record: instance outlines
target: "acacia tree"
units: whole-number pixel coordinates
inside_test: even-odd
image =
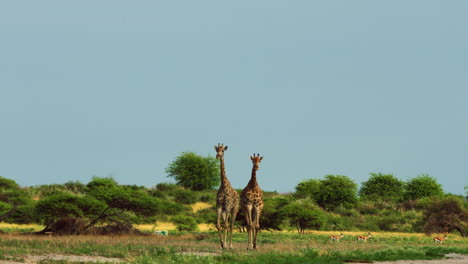
[[[19,185],[13,180],[2,177],[0,177],[0,222],[1,222],[11,215],[17,211],[20,206],[25,205],[31,202],[31,199],[27,192],[19,187]]]
[[[402,199],[403,195],[403,191],[404,185],[403,181],[402,181],[390,174],[374,173],[370,173],[371,177],[367,181],[362,183],[362,186],[359,192],[360,197],[367,200],[385,200],[389,201]]]
[[[132,224],[138,222],[141,217],[151,217],[161,212],[163,206],[160,200],[152,196],[143,188],[136,186],[128,186],[118,185],[114,179],[110,178],[99,178],[95,177],[86,186],[84,195],[79,195],[68,192],[57,192],[40,200],[37,204],[36,211],[47,226],[41,233],[49,231],[58,232],[62,230],[56,230],[62,223],[67,224],[67,220],[73,220],[79,227],[71,225],[70,234],[79,234],[85,232],[99,223],[111,224],[122,227],[133,228]]]
[[[57,192],[40,200],[36,206],[36,213],[46,226],[46,229],[59,220],[67,217],[78,218],[89,218],[87,219],[95,218],[106,208],[106,204],[102,201],[100,201],[93,197],[88,195],[85,196],[73,194],[68,192]]]
[[[348,177],[340,175],[327,175],[324,180],[321,180],[320,189],[317,198],[317,204],[326,209],[333,209],[339,206],[349,207],[355,205],[357,201],[357,184]]]
[[[437,181],[434,177],[426,174],[423,174],[411,179],[406,183],[404,196],[405,200],[415,200],[426,197],[438,196],[442,196],[444,192],[441,185]]]
[[[466,236],[468,229],[468,209],[464,205],[462,199],[452,196],[444,198],[431,201],[427,206],[425,212],[425,219],[426,223],[424,226],[424,230],[426,233],[441,232],[450,232],[456,230],[464,237]]]
[[[168,177],[173,177],[176,181],[178,185],[197,191],[212,189],[219,184],[219,165],[217,159],[211,156],[203,157],[191,152],[184,152],[179,156],[165,169],[168,174]]]
[[[87,194],[105,203],[106,205],[99,215],[90,222],[89,227],[101,221],[125,222],[127,225],[130,222],[134,222],[138,219],[130,217],[133,215],[148,217],[160,213],[162,206],[160,201],[156,198],[148,194],[148,193],[145,189],[134,186],[126,186],[118,185],[116,181],[112,178],[101,178],[95,177],[92,181],[87,184]]]

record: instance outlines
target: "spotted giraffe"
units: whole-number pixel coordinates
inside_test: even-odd
[[[224,161],[224,153],[229,147],[219,143],[215,148],[217,153],[216,158],[220,160],[220,168],[221,184],[217,194],[217,226],[221,247],[224,248],[228,248],[232,249],[232,233],[234,224],[239,207],[239,196],[237,192],[231,185],[226,175]],[[226,244],[226,240],[229,232],[229,245]]]
[[[263,197],[263,193],[258,184],[256,178],[256,172],[259,168],[259,164],[263,158],[259,154],[254,155],[250,157],[253,164],[252,172],[250,181],[247,185],[243,190],[241,194],[241,203],[246,220],[247,227],[248,233],[248,244],[247,249],[256,249],[256,245],[257,235],[260,228],[260,217],[264,206]]]

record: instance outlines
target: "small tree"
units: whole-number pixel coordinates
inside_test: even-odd
[[[464,205],[462,199],[452,196],[446,197],[446,198],[434,200],[429,203],[425,211],[425,217],[426,223],[424,226],[424,230],[426,233],[441,232],[450,232],[456,230],[464,237],[466,236],[468,229],[468,210]]]
[[[296,191],[294,195],[295,197],[300,199],[303,198],[310,198],[316,201],[320,190],[321,182],[319,179],[308,179],[310,180],[305,180],[301,182],[295,187]]]
[[[356,204],[357,200],[357,184],[346,176],[338,175],[327,175],[321,182],[320,188],[317,199],[317,203],[322,207],[326,209],[333,209],[339,206],[350,207]]]
[[[313,204],[312,200],[308,199],[294,201],[287,206],[283,208],[283,214],[290,219],[291,224],[295,226],[299,234],[304,234],[306,229],[319,229],[323,225],[325,221],[325,217],[321,209]]]
[[[405,190],[405,195],[404,193],[405,200],[415,200],[420,199],[426,197],[439,196],[443,196],[443,191],[442,187],[435,178],[425,174],[412,178],[412,179],[406,183]]]
[[[197,222],[196,222],[195,218],[189,216],[177,215],[172,218],[172,222],[175,224],[178,231],[196,231],[198,228]]]
[[[184,152],[179,156],[165,169],[168,174],[168,177],[174,177],[178,185],[197,191],[211,189],[218,185],[219,185],[219,165],[216,158],[210,156],[204,157],[198,155],[192,152]]]
[[[365,182],[363,182],[359,194],[363,199],[370,200],[380,200],[393,201],[401,199],[403,197],[403,193],[404,183],[400,180],[391,174],[374,173],[370,173],[371,177]]]

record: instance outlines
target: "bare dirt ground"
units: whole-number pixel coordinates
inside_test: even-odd
[[[468,255],[455,254],[451,253],[453,254],[448,254],[445,256],[449,259],[428,260],[408,260],[390,261],[374,262],[374,264],[440,264],[468,264]]]

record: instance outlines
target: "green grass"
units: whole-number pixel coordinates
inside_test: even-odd
[[[368,242],[356,242],[354,233],[345,233],[345,238],[340,242],[330,242],[328,238],[329,232],[314,232],[304,235],[299,235],[295,233],[265,232],[259,234],[258,243],[259,249],[254,251],[246,251],[246,233],[234,233],[234,243],[235,249],[231,251],[223,251],[219,248],[217,233],[210,233],[201,240],[197,234],[184,232],[166,237],[150,236],[51,236],[38,236],[15,234],[0,235],[0,260],[23,261],[29,255],[39,255],[52,254],[98,256],[119,258],[128,263],[173,263],[177,264],[194,263],[237,263],[241,264],[260,263],[331,263],[341,263],[345,260],[377,261],[407,259],[434,259],[441,258],[448,253],[455,253],[468,254],[468,239],[454,236],[442,245],[432,243],[431,238],[420,234],[375,233]],[[70,263],[56,260],[45,260],[40,263]]]

